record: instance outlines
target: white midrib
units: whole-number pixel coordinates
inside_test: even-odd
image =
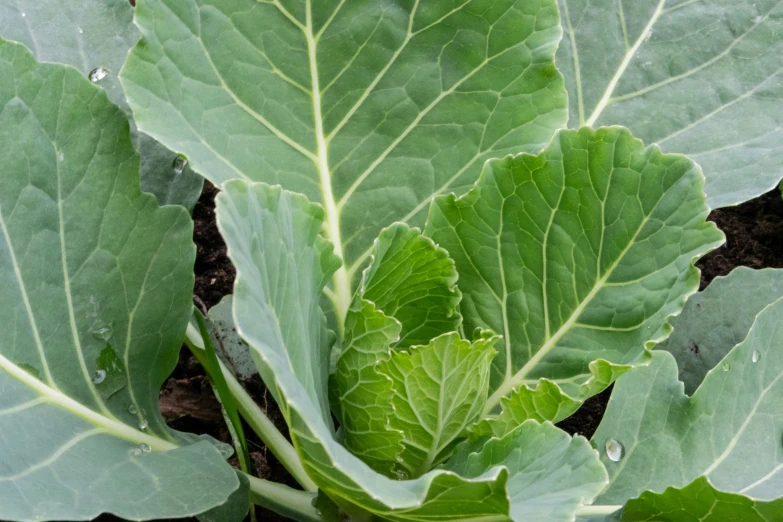
[[[152,450],[165,451],[179,447],[171,442],[157,438],[135,429],[115,419],[112,419],[98,413],[59,391],[48,386],[11,362],[0,353],[0,369],[38,394],[46,403],[51,404],[80,418],[109,435],[138,444],[143,443],[148,444]]]
[[[316,48],[317,43],[313,34],[311,0],[306,0],[306,24],[305,33],[308,45],[309,65],[310,70],[315,131],[317,151],[316,156],[316,164],[325,212],[325,228],[329,238],[334,245],[335,253],[341,260],[345,259],[342,245],[339,212],[333,192],[331,176],[328,160],[328,146],[323,127],[323,123]],[[351,299],[351,282],[345,263],[335,273],[333,277],[334,287],[334,297],[333,302],[339,325],[342,327]]]
[[[642,44],[646,39],[653,26],[663,12],[663,8],[667,0],[659,0],[657,7],[648,23],[642,31],[632,47],[628,49],[620,65],[608,85],[602,97],[596,106],[590,117],[585,123],[586,126],[592,127],[610,102],[615,88]]]

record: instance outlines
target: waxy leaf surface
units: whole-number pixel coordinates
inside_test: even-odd
[[[469,477],[462,477],[449,470],[434,470],[415,480],[396,481],[376,472],[336,441],[326,403],[325,379],[328,372],[331,341],[318,301],[322,289],[339,264],[329,245],[320,235],[325,212],[301,196],[268,185],[235,180],[225,184],[217,204],[218,224],[228,244],[229,254],[237,269],[234,299],[234,316],[238,332],[249,345],[265,383],[272,391],[286,418],[292,439],[307,471],[323,492],[339,503],[354,505],[392,521],[476,520],[481,518],[525,520],[512,515],[506,488],[510,474],[525,473],[515,464],[506,469],[494,461],[469,467]],[[606,479],[594,453],[586,447],[567,458],[574,468],[585,469],[598,487],[565,491],[563,501],[575,506],[599,491]],[[543,470],[541,463],[555,462],[571,444],[570,438],[550,426],[545,438],[554,440],[553,444],[526,446],[536,437],[525,437],[513,446],[514,451],[539,458],[537,469]],[[530,486],[519,499],[520,503],[535,503],[550,493]],[[571,520],[572,511],[566,516],[555,520]]]
[[[86,76],[97,69],[104,68],[107,75],[95,83],[105,89],[109,98],[131,116],[118,76],[128,52],[138,41],[139,33],[133,22],[133,8],[127,0],[84,0],[63,2],[58,0],[0,0],[0,37],[25,44],[40,61],[55,62],[73,66]],[[131,122],[131,137],[141,157],[140,170],[142,190],[153,193],[161,204],[180,204],[190,209],[198,199],[203,183],[202,179],[188,168],[179,173],[174,166],[176,155],[148,136],[137,131]]]
[[[564,74],[569,95],[569,127],[623,124],[647,144],[658,143],[663,151],[686,154],[702,166],[706,179],[705,191],[712,208],[737,204],[769,191],[783,178],[783,112],[779,109],[783,95],[783,6],[779,0],[559,0],[564,34],[557,56],[558,67]]]
[[[618,380],[602,422],[593,438],[595,446],[603,450],[609,442],[615,458],[602,457],[610,476],[610,486],[599,499],[602,504],[620,504],[648,490],[659,493],[669,486],[682,487],[704,475],[719,490],[762,500],[773,500],[780,497],[783,481],[783,453],[780,449],[783,430],[783,414],[780,407],[783,396],[783,300],[778,300],[759,314],[746,339],[738,345],[709,373],[691,397],[684,395],[675,360],[668,352],[655,350],[653,361],[649,366],[635,369]]]
[[[104,511],[128,519],[176,518],[194,515],[223,503],[240,483],[220,452],[208,441],[187,445],[193,439],[169,430],[158,410],[160,386],[176,364],[191,308],[195,251],[192,241],[192,223],[183,207],[158,207],[154,197],[139,190],[138,157],[131,143],[126,116],[77,70],[59,65],[38,63],[22,45],[0,40],[0,316],[0,329],[4,334],[0,352],[0,520],[92,520]]]
[[[679,371],[679,378],[685,385],[685,392],[690,395],[696,390],[710,370],[718,365],[730,350],[745,339],[758,313],[771,303],[783,297],[783,270],[775,269],[755,270],[740,266],[727,276],[714,279],[707,288],[691,297],[680,315],[670,321],[674,330],[670,338],[655,348],[667,350],[675,357]]]
[[[561,31],[556,0],[486,0],[383,2],[358,1],[140,0],[135,15],[144,38],[129,56],[121,77],[139,127],[169,147],[186,154],[195,170],[217,185],[234,178],[278,184],[324,205],[327,235],[346,264],[336,274],[334,299],[341,322],[352,300],[351,279],[362,267],[380,230],[394,221],[421,223],[433,196],[453,191],[464,192],[476,180],[484,160],[512,152],[538,151],[565,122],[567,101],[562,79],[553,62]]]
[[[484,414],[490,414],[498,404],[511,411],[496,420],[504,425],[490,430],[498,436],[524,419],[555,420],[570,413],[584,399],[608,386],[618,375],[649,357],[644,348],[669,335],[668,317],[679,312],[688,296],[698,288],[699,275],[693,260],[723,242],[723,235],[706,219],[708,211],[702,191],[703,177],[698,166],[682,155],[662,154],[657,147],[646,148],[624,128],[608,128],[559,131],[550,146],[538,156],[523,154],[487,162],[476,186],[463,197],[443,196],[434,200],[425,231],[455,259],[463,298],[461,305],[465,332],[484,327],[504,336],[492,365],[491,396]]]

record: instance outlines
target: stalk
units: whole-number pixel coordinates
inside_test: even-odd
[[[313,505],[316,495],[315,493],[296,490],[284,485],[247,475],[250,487],[250,499],[253,503],[299,522],[324,522],[320,514]]]
[[[283,466],[306,491],[314,492],[318,490],[317,486],[307,474],[295,450],[282,433],[280,432],[228,369],[220,360],[220,367],[225,377],[228,387],[236,402],[237,409],[249,425]],[[201,338],[195,327],[189,324],[187,329],[186,342],[191,351],[200,363],[204,364],[206,356]]]

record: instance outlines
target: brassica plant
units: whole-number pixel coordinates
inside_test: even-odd
[[[783,8],[773,2],[646,1],[443,0],[139,0],[135,9],[124,0],[90,0],[63,5],[53,0],[0,0],[0,95],[0,399],[0,520],[91,520],[103,512],[134,520],[198,516],[203,521],[230,522],[244,519],[254,504],[306,522],[366,521],[779,520],[783,499],[781,322],[783,282],[779,270],[738,270],[700,292],[696,260],[725,241],[707,217],[711,207],[742,202],[771,188],[783,177],[780,105]],[[160,387],[173,370],[183,341],[203,366],[222,405],[233,446],[168,428],[157,405]],[[218,186],[216,220],[237,273],[234,292],[209,312],[193,306],[193,223],[187,212],[201,185],[199,174]],[[617,380],[607,412],[591,442],[554,426]],[[300,487],[294,488],[252,476],[245,431],[255,431]],[[285,418],[287,433],[280,432],[242,386],[242,379],[259,373]],[[226,462],[236,453],[238,470]]]

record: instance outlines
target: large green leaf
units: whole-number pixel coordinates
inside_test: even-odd
[[[783,176],[783,116],[779,103],[783,95],[783,5],[777,0],[559,0],[563,20],[564,38],[557,55],[558,66],[565,76],[570,102],[569,127],[622,124],[647,143],[658,143],[664,151],[688,154],[704,168],[708,205],[714,208],[743,202],[774,188]]]
[[[679,370],[679,377],[685,385],[685,392],[690,395],[697,389],[708,372],[718,364],[731,349],[745,339],[758,313],[768,305],[783,297],[783,270],[775,269],[754,270],[740,266],[727,276],[717,278],[703,291],[691,297],[680,315],[674,318],[671,323],[674,329],[672,336],[657,347],[669,351],[675,357]]]
[[[783,477],[783,454],[780,450],[783,415],[780,405],[783,400],[783,331],[783,300],[778,300],[759,314],[745,341],[735,347],[716,368],[710,371],[691,398],[683,394],[683,385],[677,378],[677,364],[670,353],[655,350],[653,362],[647,367],[635,369],[618,380],[602,422],[593,439],[598,448],[607,449],[602,456],[611,480],[609,487],[599,500],[606,504],[620,504],[639,495],[646,490],[661,492],[669,486],[682,487],[701,476],[706,476],[717,489],[729,493],[736,493],[760,500],[771,500],[781,497],[781,481]]]
[[[646,148],[625,129],[612,127],[595,130],[560,131],[546,150],[537,156],[524,154],[487,162],[476,187],[462,197],[446,196],[435,199],[424,231],[449,252],[457,265],[463,297],[461,308],[466,332],[480,326],[504,335],[504,346],[494,361],[487,415],[511,392],[515,394],[502,405],[512,411],[497,419],[509,428],[527,418],[546,419],[572,413],[581,400],[602,390],[624,371],[648,357],[645,348],[669,335],[668,317],[679,312],[686,300],[698,287],[699,275],[693,260],[723,242],[723,236],[706,218],[708,211],[702,191],[703,177],[698,166],[684,156],[664,154],[656,147]],[[501,436],[506,428],[498,428],[494,433]]]
[[[520,151],[538,151],[565,122],[567,100],[562,80],[553,63],[561,32],[556,0],[451,0],[391,2],[285,0],[139,0],[135,17],[144,38],[130,55],[121,76],[139,127],[171,148],[185,153],[196,170],[218,185],[233,177],[279,184],[324,204],[328,236],[347,265],[336,272],[335,300],[341,321],[351,302],[351,277],[357,272],[381,229],[394,221],[423,222],[430,201],[436,194],[468,190],[487,158]]]
[[[123,108],[131,116],[117,75],[125,60],[128,52],[139,39],[139,31],[133,24],[133,9],[127,0],[87,0],[71,1],[49,0],[0,0],[0,36],[26,45],[40,61],[62,63],[75,67],[86,76],[96,69],[104,68],[108,73],[96,83],[105,89],[111,101]],[[182,164],[175,166],[177,156],[153,139],[136,131],[132,123],[131,137],[141,156],[140,172],[142,190],[153,193],[161,204],[179,204],[191,209],[201,193],[202,179],[188,168],[182,169]]]
[[[192,223],[183,207],[158,208],[155,198],[139,191],[138,157],[132,146],[126,117],[101,91],[75,70],[61,65],[38,64],[24,46],[0,40],[0,266],[0,407],[0,520],[89,520],[106,511],[131,520],[195,515],[222,503],[239,485],[235,474],[215,447],[206,441],[187,446],[189,439],[168,429],[157,408],[160,387],[175,365],[190,312],[195,250],[191,240]]]
[[[229,254],[237,269],[234,299],[234,316],[238,332],[249,345],[266,384],[272,390],[287,420],[293,442],[308,472],[323,491],[341,505],[350,504],[393,521],[464,520],[509,520],[510,503],[506,488],[509,476],[537,470],[547,474],[546,463],[567,462],[583,487],[563,491],[561,502],[574,506],[589,501],[603,486],[605,478],[594,453],[585,445],[570,453],[571,439],[552,427],[533,424],[532,430],[545,430],[541,437],[519,437],[509,455],[525,454],[533,469],[512,462],[506,469],[486,455],[487,462],[468,467],[469,477],[461,477],[449,470],[433,471],[416,480],[396,481],[375,472],[335,440],[322,384],[328,371],[330,341],[318,303],[321,289],[339,264],[332,250],[319,234],[324,220],[324,211],[301,196],[268,185],[237,180],[227,182],[217,200],[218,224],[227,242]],[[549,492],[525,483],[524,493],[513,498],[515,509],[524,509],[524,505],[545,501]],[[554,520],[568,520],[574,515],[572,510],[568,515]],[[511,520],[523,521],[512,513]]]

